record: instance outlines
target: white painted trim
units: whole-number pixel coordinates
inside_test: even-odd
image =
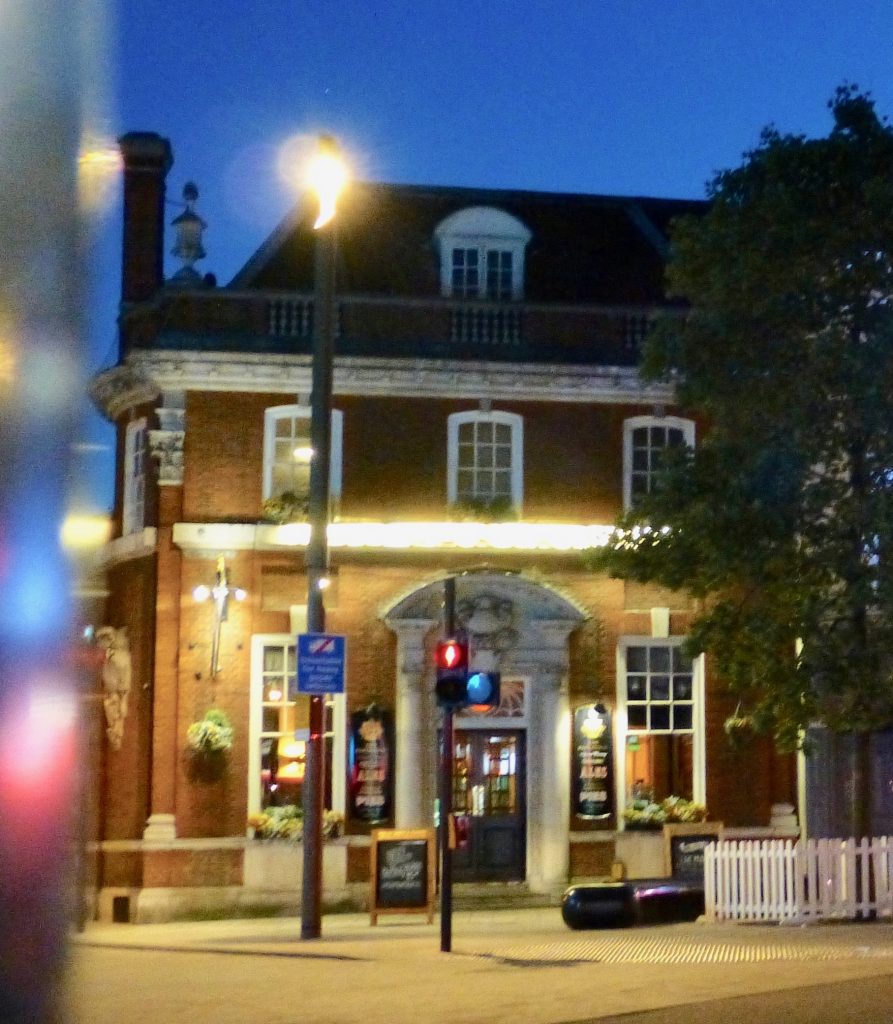
[[[247,789],[248,797],[247,815],[260,812],[260,751],[257,739],[261,732],[262,720],[262,704],[259,682],[263,676],[263,652],[265,645],[296,645],[296,636],[291,633],[253,634],[251,638],[249,695],[248,769]],[[347,725],[346,694],[337,694],[333,696],[332,799],[332,809],[344,815],[346,811],[346,791]]]
[[[126,426],[123,464],[122,535],[137,533],[145,527],[145,497],[147,474],[146,470],[149,454],[147,420],[145,416],[131,421]],[[137,444],[142,446],[139,474],[134,471],[134,464],[137,454]]]
[[[263,499],[269,498],[272,490],[272,475],[275,447],[275,424],[280,419],[303,418],[309,421],[311,417],[311,406],[297,404],[267,407],[264,416],[263,469]],[[341,494],[342,480],[343,420],[343,412],[334,408],[331,412],[330,433],[330,461],[329,484],[331,498],[339,498]]]
[[[624,420],[623,429],[623,497],[624,509],[628,510],[631,506],[632,498],[632,466],[633,448],[632,441],[634,430],[643,427],[659,426],[666,428],[676,428],[682,430],[685,442],[692,449],[695,445],[695,424],[692,420],[675,416],[661,416],[646,415],[631,417]]]
[[[628,732],[628,722],[625,692],[626,662],[626,650],[628,646],[680,646],[686,639],[680,635],[657,639],[640,635],[626,635],[618,638],[616,650],[616,701],[614,719],[615,779],[615,800],[618,828],[623,829],[623,811],[626,801],[626,740]],[[695,802],[706,804],[706,720],[705,697],[705,656],[701,654],[692,660],[692,795]]]
[[[335,357],[334,394],[339,395],[468,399],[477,401],[483,393],[494,401],[527,400],[616,404],[665,404],[673,402],[673,389],[669,385],[642,382],[635,367],[493,362],[471,360]],[[311,389],[311,356],[215,352],[143,350],[129,354],[126,363],[95,375],[90,389],[92,398],[111,420],[163,390],[289,394],[309,394]]]
[[[471,206],[458,211],[443,219],[435,229],[434,236],[439,248],[441,281],[441,294],[448,297],[452,295],[452,256],[454,248],[477,249],[479,256],[479,295],[468,298],[486,300],[486,255],[488,251],[509,251],[512,256],[512,300],[520,300],[524,293],[525,267],[525,249],[533,234],[521,221],[500,208],[485,206]]]
[[[458,435],[460,426],[467,423],[491,423],[508,425],[511,431],[511,502],[520,516],[523,500],[523,417],[517,414],[498,411],[471,410],[452,414],[448,418],[448,439],[447,498],[449,505],[457,501],[458,455]]]
[[[157,545],[157,529],[153,527],[146,527],[141,530],[112,540],[100,548],[95,554],[84,562],[91,568],[106,568],[141,557],[145,557],[154,553]]]

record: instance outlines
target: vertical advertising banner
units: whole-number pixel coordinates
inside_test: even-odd
[[[374,704],[351,715],[351,729],[349,759],[349,811],[351,819],[370,824],[378,824],[392,818],[394,754],[392,714]]]
[[[586,704],[574,711],[573,732],[573,811],[576,817],[591,820],[605,819],[610,816],[613,808],[613,774],[612,741],[610,713],[601,704]]]

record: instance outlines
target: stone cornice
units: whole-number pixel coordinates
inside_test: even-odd
[[[635,368],[525,363],[358,357],[335,358],[335,395],[371,395],[395,397],[427,397],[476,399],[593,402],[613,404],[672,402],[672,387],[642,383]],[[311,384],[311,356],[303,355],[241,354],[159,350],[143,350],[129,354],[125,363],[97,374],[89,390],[94,403],[112,420],[129,407],[152,400],[163,391],[245,392],[294,394],[309,393]]]

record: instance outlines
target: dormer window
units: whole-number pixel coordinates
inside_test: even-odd
[[[501,300],[509,300],[513,299],[513,254],[511,250],[467,248],[453,248],[452,253],[452,285],[451,294],[458,297],[475,298],[483,296],[490,299]]]
[[[435,238],[439,247],[441,266],[441,287],[443,295],[464,298],[482,298],[501,301],[519,300],[524,296],[524,254],[532,234],[520,221],[501,210],[489,207],[469,207],[446,218],[435,229]]]

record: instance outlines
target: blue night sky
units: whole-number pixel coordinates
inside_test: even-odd
[[[109,26],[111,60],[105,131],[112,138],[131,130],[154,130],[171,139],[175,162],[168,179],[168,200],[179,200],[184,182],[195,180],[201,193],[197,209],[209,224],[205,239],[208,256],[198,267],[226,284],[286,213],[294,197],[276,173],[277,150],[289,137],[333,133],[348,151],[357,176],[368,180],[701,198],[713,172],[738,164],[768,122],[787,132],[824,135],[831,124],[825,104],[837,85],[847,80],[871,91],[881,112],[893,116],[893,11],[888,0],[748,0],[491,0],[472,4],[454,0],[143,0],[119,5],[118,20]],[[91,370],[114,363],[116,306],[120,272],[120,197],[115,195],[96,225],[95,293],[91,306]],[[111,460],[107,453],[93,452],[85,468],[100,507],[111,503]],[[88,441],[110,443],[110,433],[95,416],[84,427]],[[171,204],[169,222],[180,210]]]

